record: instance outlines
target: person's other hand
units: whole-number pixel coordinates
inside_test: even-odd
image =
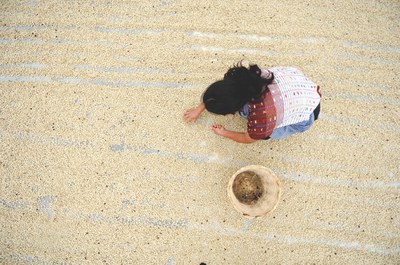
[[[226,129],[224,128],[225,127],[219,124],[215,124],[214,126],[213,124],[211,128],[212,130],[215,134],[223,136],[226,131]]]
[[[201,113],[198,109],[199,108],[194,108],[185,111],[183,117],[186,122],[196,122]]]

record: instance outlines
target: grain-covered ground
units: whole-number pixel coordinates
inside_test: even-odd
[[[392,0],[291,1],[287,0],[255,1],[240,0],[224,1],[154,1],[90,1],[0,0],[0,264],[7,264],[214,264],[400,264],[400,258],[400,81],[400,2]],[[318,121],[308,132],[280,141],[264,141],[249,145],[238,144],[214,135],[208,127],[219,121],[230,129],[244,130],[247,122],[239,117],[219,117],[205,113],[196,124],[186,124],[182,119],[183,111],[198,104],[201,94],[210,83],[222,78],[227,68],[240,60],[256,63],[262,68],[277,66],[291,66],[299,68],[323,89],[322,112]],[[226,194],[226,187],[230,177],[241,167],[250,164],[264,165],[276,172],[282,183],[282,195],[276,211],[260,219],[248,220],[235,211]]]

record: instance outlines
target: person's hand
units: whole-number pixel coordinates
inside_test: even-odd
[[[185,111],[183,117],[186,122],[196,122],[201,113],[198,108],[194,108]]]
[[[199,117],[204,110],[205,110],[205,106],[204,103],[200,103],[198,107],[196,108],[189,109],[184,112],[183,119],[187,122],[196,122]]]
[[[215,124],[214,126],[213,124],[211,128],[214,133],[221,136],[224,136],[224,134],[226,131],[226,129],[224,128],[225,127],[219,124]]]

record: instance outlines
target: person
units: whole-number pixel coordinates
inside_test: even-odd
[[[224,78],[211,84],[202,95],[202,102],[195,108],[189,109],[184,112],[183,117],[186,122],[196,122],[201,114],[205,110],[215,114],[224,115],[234,114],[238,112],[243,117],[247,119],[247,132],[238,132],[229,130],[220,124],[215,124],[211,126],[212,131],[216,134],[230,139],[240,143],[252,143],[259,140],[278,139],[283,139],[291,135],[304,132],[309,129],[318,118],[320,111],[320,87],[313,82],[299,70],[293,67],[274,67],[268,70],[261,70],[256,64],[246,67],[240,62],[232,67],[225,73]]]

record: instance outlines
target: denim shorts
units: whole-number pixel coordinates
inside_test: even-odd
[[[269,137],[263,139],[267,140],[271,138],[274,139],[283,139],[294,134],[305,132],[307,130],[313,125],[314,121],[318,119],[320,111],[320,103],[311,114],[309,120],[303,121],[298,123],[285,126],[284,127],[276,128]]]

